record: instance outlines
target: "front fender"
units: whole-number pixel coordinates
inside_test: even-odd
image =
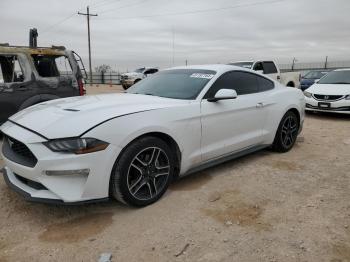
[[[165,134],[171,137],[177,144],[181,152],[182,158],[181,168],[187,169],[189,167],[201,161],[200,143],[201,141],[201,130],[199,105],[188,106],[155,110],[139,113],[113,119],[96,127],[85,134],[84,137],[93,137],[105,141],[114,145],[119,151],[119,153],[131,142],[137,138],[144,135],[155,132]],[[118,155],[114,156],[117,160]]]

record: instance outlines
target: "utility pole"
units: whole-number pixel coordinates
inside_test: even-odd
[[[175,60],[175,31],[173,26],[172,28],[172,66],[174,66]]]
[[[294,57],[293,59],[292,66],[292,71],[294,71],[295,63],[295,62],[299,61]]]
[[[92,84],[92,71],[91,54],[91,48],[90,31],[90,16],[97,16],[97,14],[90,14],[89,7],[90,6],[87,6],[87,12],[85,13],[78,12],[78,15],[83,15],[87,17],[88,36],[88,42],[89,60],[89,67],[90,83],[90,87]]]
[[[328,60],[328,56],[326,56],[325,65],[325,69],[327,69]]]

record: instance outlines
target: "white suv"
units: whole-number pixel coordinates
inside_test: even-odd
[[[129,73],[125,73],[121,75],[121,83],[123,87],[125,90],[127,89],[134,84],[148,76],[148,75],[153,74],[159,71],[159,69],[158,68],[148,67],[142,67],[144,68],[139,68]]]

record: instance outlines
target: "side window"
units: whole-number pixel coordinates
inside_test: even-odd
[[[260,76],[256,76],[257,78],[258,83],[259,87],[259,92],[263,92],[265,91],[272,90],[274,87],[274,83],[271,81],[265,78]]]
[[[145,71],[144,74],[153,74],[159,71],[158,70],[158,69],[149,69]]]
[[[68,76],[72,75],[72,69],[70,64],[68,58],[64,56],[35,55],[31,56],[33,57],[34,63],[38,73],[41,77],[51,77]]]
[[[24,76],[23,71],[20,65],[16,55],[0,55],[0,83],[24,82]]]
[[[234,89],[237,93],[238,95],[242,95],[255,93],[259,92],[258,85],[258,83],[255,75],[250,73],[235,71],[230,72],[226,73],[216,80],[216,81],[209,90],[205,96],[205,98],[207,98],[214,97],[218,90],[223,89]]]
[[[258,71],[263,71],[263,64],[260,62],[259,62],[255,64],[253,70]]]
[[[274,63],[272,62],[264,62],[263,65],[264,70],[264,74],[274,74],[278,73],[277,69]]]
[[[67,57],[65,56],[60,56],[55,58],[55,62],[60,75],[63,76],[71,76],[73,75],[73,71],[69,61]]]

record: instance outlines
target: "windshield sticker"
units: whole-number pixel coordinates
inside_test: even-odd
[[[208,79],[212,79],[214,76],[214,74],[207,74],[197,73],[193,73],[193,74],[189,76],[192,78],[197,78]]]

